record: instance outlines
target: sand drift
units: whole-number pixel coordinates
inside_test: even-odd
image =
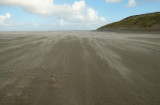
[[[125,33],[107,32],[85,31],[62,31],[60,32],[0,32],[0,105],[160,105],[160,34]]]

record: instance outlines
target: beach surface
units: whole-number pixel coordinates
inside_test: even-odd
[[[53,32],[0,32],[0,105],[160,105],[160,34],[134,33],[103,32],[93,31],[57,31]]]

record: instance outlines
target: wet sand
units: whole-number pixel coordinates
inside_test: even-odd
[[[63,31],[59,32],[0,32],[0,105],[160,105],[160,34],[127,33],[109,32],[83,31]]]

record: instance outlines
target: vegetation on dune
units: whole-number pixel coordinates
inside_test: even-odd
[[[116,22],[100,27],[98,30],[101,30],[111,28],[120,28],[129,29],[136,28],[134,29],[138,28],[142,28],[146,29],[144,28],[149,28],[156,24],[159,24],[160,26],[160,12],[154,12],[156,13],[151,13],[139,15],[131,16],[124,19],[120,21]]]

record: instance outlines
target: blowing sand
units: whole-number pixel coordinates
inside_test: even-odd
[[[160,105],[160,34],[126,33],[107,32],[81,31],[65,32],[60,32],[0,32],[0,105]]]

